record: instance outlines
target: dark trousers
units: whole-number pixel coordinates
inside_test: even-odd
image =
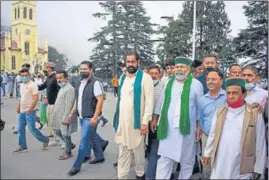
[[[114,87],[114,97],[117,97],[118,93],[118,87]]]

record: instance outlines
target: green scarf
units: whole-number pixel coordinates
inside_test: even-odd
[[[185,82],[184,81],[183,91],[181,95],[180,117],[179,122],[180,120],[180,133],[184,136],[190,134],[190,127],[189,108],[189,104],[190,88],[192,81],[193,78],[191,74],[189,74]],[[168,125],[168,116],[167,114],[169,109],[171,98],[171,96],[172,86],[176,76],[172,76],[174,77],[171,77],[166,87],[165,91],[165,95],[164,102],[162,107],[161,114],[157,131],[157,137],[159,140],[163,140],[167,137]]]
[[[141,123],[140,124],[141,114],[141,97],[142,87],[141,87],[143,75],[143,71],[139,68],[138,68],[135,79],[134,86],[134,128],[136,129],[140,129]],[[113,126],[116,132],[117,132],[118,127],[119,123],[119,115],[120,111],[119,104],[120,106],[121,89],[123,84],[126,77],[126,73],[124,73],[121,78],[121,80],[118,89],[118,99],[116,107],[116,110],[113,121]]]

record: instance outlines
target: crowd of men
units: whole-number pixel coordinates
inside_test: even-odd
[[[267,142],[266,127],[268,115],[268,91],[261,88],[260,77],[256,68],[252,66],[242,67],[236,63],[229,68],[228,78],[224,78],[223,73],[219,70],[217,57],[213,55],[205,56],[202,61],[193,61],[185,57],[176,57],[168,59],[164,64],[159,62],[147,68],[141,67],[138,53],[129,53],[126,57],[123,72],[118,81],[113,80],[117,101],[113,123],[115,134],[114,140],[119,147],[118,162],[114,164],[117,168],[118,179],[128,179],[132,160],[134,159],[137,179],[169,179],[174,176],[175,170],[179,172],[178,179],[189,179],[194,171],[196,161],[202,162],[204,169],[211,169],[211,179],[258,179],[263,174],[267,179]],[[47,150],[49,146],[64,144],[64,153],[58,157],[60,161],[72,157],[72,150],[76,147],[71,138],[73,133],[77,131],[78,121],[81,127],[81,136],[76,159],[68,173],[71,177],[81,171],[82,164],[90,160],[90,164],[105,162],[104,152],[108,144],[97,132],[97,127],[100,121],[108,122],[102,113],[103,104],[106,98],[103,84],[100,79],[94,76],[92,62],[84,61],[73,71],[75,75],[69,78],[66,71],[54,71],[55,64],[51,62],[47,63],[44,70],[45,80],[39,85],[31,80],[29,68],[23,67],[20,72],[21,81],[19,102],[17,109],[19,119],[18,128],[19,146],[13,153],[27,152],[25,129],[27,124],[30,131],[42,144],[42,149]],[[43,135],[35,126],[39,91],[46,89],[46,95],[43,102],[47,105],[48,131],[48,137]],[[197,158],[197,148],[202,150],[202,159]],[[91,157],[91,151],[94,151],[94,158]]]

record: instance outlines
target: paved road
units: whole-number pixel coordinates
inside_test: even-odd
[[[28,131],[27,133],[28,153],[14,154],[12,152],[17,146],[17,135],[12,134],[12,127],[17,124],[17,116],[15,112],[16,99],[4,99],[4,105],[1,106],[1,117],[6,123],[6,128],[1,133],[1,179],[34,179],[38,178],[43,179],[59,179],[68,178],[67,173],[75,159],[77,153],[77,149],[73,152],[74,156],[66,161],[59,161],[58,157],[63,151],[58,147],[51,147],[45,152],[41,150],[41,145]],[[105,163],[93,165],[84,164],[80,173],[71,178],[80,179],[116,179],[116,170],[112,164],[117,161],[118,149],[117,145],[113,142],[114,135],[114,131],[112,127],[112,119],[115,108],[116,100],[111,94],[108,94],[105,103],[103,113],[109,119],[109,123],[104,127],[100,127],[98,130],[99,134],[110,142],[105,153]],[[80,134],[79,132],[73,135],[73,141],[78,147]],[[130,172],[130,178],[134,179],[135,175],[134,168],[132,168]],[[198,180],[198,173],[192,177]],[[41,131],[46,134],[46,130],[45,129]]]

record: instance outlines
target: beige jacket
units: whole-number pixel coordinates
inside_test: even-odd
[[[243,127],[242,136],[241,143],[242,141],[241,148],[241,157],[240,170],[240,174],[244,174],[251,173],[254,171],[255,160],[256,154],[255,156],[256,142],[256,124],[258,117],[258,111],[257,109],[253,109],[252,110],[251,105],[247,104],[246,107],[244,120]],[[218,108],[217,114],[218,120],[216,125],[214,142],[213,149],[211,156],[211,168],[214,165],[217,151],[219,142],[223,127],[227,111],[228,111],[227,107],[220,107],[222,108]]]

